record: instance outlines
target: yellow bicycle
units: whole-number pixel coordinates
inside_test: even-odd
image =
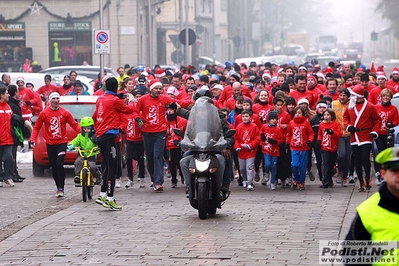
[[[94,147],[90,150],[85,150],[81,149],[78,147],[76,147],[79,156],[80,156],[84,159],[82,168],[80,171],[79,176],[80,180],[80,184],[82,188],[82,197],[84,202],[86,202],[88,197],[88,199],[92,199],[93,195],[93,188],[95,184],[91,174],[88,162],[88,159],[92,156],[93,152],[94,152],[100,149],[98,147]],[[85,153],[89,153],[86,156]]]

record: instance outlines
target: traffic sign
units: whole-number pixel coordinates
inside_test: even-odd
[[[97,54],[110,54],[110,35],[109,30],[94,30],[94,40],[95,38],[94,53]]]

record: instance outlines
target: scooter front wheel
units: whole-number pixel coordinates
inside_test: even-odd
[[[207,218],[208,204],[208,188],[206,183],[198,183],[198,214],[200,219],[205,219]]]

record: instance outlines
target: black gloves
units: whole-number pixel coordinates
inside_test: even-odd
[[[349,126],[347,129],[347,131],[351,133],[355,133],[356,132],[356,128],[353,126]]]
[[[25,105],[26,103],[29,107],[30,106],[33,104],[29,101],[25,101]]]
[[[47,99],[43,96],[41,96],[41,99],[44,103],[46,100]]]
[[[374,132],[371,132],[370,135],[373,139],[377,139],[378,138],[378,134]]]
[[[306,143],[307,146],[312,147],[312,142],[309,140],[307,140]]]
[[[332,129],[325,129],[325,132],[330,135],[334,135],[332,134],[334,133]]]
[[[261,141],[266,141],[266,137],[263,132],[262,134],[261,132],[260,138],[261,136]]]
[[[267,143],[274,144],[278,144],[278,141],[269,137],[267,141],[269,142]]]
[[[173,141],[173,144],[178,147],[180,146],[180,141],[176,139]]]

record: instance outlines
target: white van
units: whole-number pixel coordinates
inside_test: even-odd
[[[25,82],[25,83],[30,82],[34,84],[34,89],[36,90],[45,84],[44,79],[44,78],[46,74],[40,73],[33,73],[15,72],[5,72],[11,76],[11,83],[9,84],[17,85],[16,82],[16,81],[18,77],[23,77]],[[3,74],[5,73],[0,73],[0,78]]]

